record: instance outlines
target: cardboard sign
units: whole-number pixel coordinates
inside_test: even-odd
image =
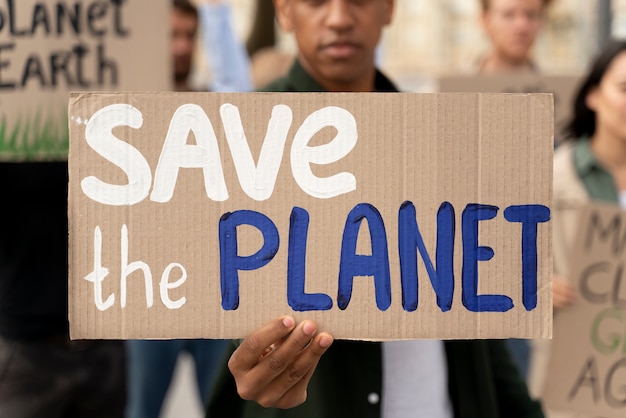
[[[357,339],[551,337],[551,255],[552,99],[551,95],[407,94],[321,94],[271,93],[225,94],[123,93],[117,94],[72,94],[70,102],[69,216],[70,222],[70,321],[72,338],[122,338],[241,337],[281,314],[313,319],[337,338]]]
[[[574,96],[581,80],[579,76],[571,75],[545,75],[530,73],[515,74],[464,75],[448,76],[443,76],[438,79],[439,92],[488,92],[511,93],[552,93],[554,97],[555,136],[557,143],[562,136],[562,130],[569,119],[573,106]]]
[[[555,315],[554,340],[546,385],[545,402],[554,408],[610,418],[620,418],[626,416],[626,282],[624,278],[626,214],[617,207],[605,205],[594,205],[582,209],[580,217],[580,227],[573,251],[571,277],[574,281],[579,295],[577,303]]]
[[[68,150],[67,105],[69,91],[84,90],[169,90],[171,83],[171,74],[168,43],[169,0],[151,1],[148,15],[145,2],[129,0],[85,0],[71,1],[0,0],[0,161],[49,160],[66,160]]]

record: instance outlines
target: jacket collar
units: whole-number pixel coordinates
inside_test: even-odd
[[[595,156],[591,148],[590,140],[587,138],[582,138],[574,145],[574,163],[577,172],[581,178],[583,178],[590,173],[597,170],[607,171],[606,170]]]
[[[290,81],[290,87],[292,87],[293,91],[304,92],[325,92],[326,90],[315,81],[305,70],[296,58],[286,78]],[[399,91],[395,85],[380,71],[376,69],[374,84],[375,92],[397,92]]]

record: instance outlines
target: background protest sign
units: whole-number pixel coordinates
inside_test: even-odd
[[[70,1],[0,0],[0,161],[33,160],[66,160],[68,148],[67,109],[68,92],[78,90],[169,90],[171,85],[171,75],[168,44],[169,1],[161,0],[149,2],[149,14],[145,2],[129,0],[82,0]]]
[[[623,278],[624,274],[626,223],[626,213],[616,206],[595,204],[581,209],[578,233],[572,255],[571,277],[575,283],[579,296],[576,305],[555,314],[553,346],[546,385],[545,402],[554,408],[610,418],[620,418],[626,415],[626,282]]]
[[[575,75],[544,75],[536,73],[513,73],[515,74],[463,75],[457,75],[443,76],[438,79],[438,92],[486,92],[509,93],[552,93],[554,97],[555,137],[557,141],[562,137],[562,131],[570,116],[574,95],[580,82],[580,77]]]
[[[552,99],[551,95],[446,94],[148,93],[92,94],[72,94],[70,101],[69,214],[70,264],[69,293],[72,338],[146,338],[241,337],[276,316],[289,313],[300,319],[311,318],[340,339],[551,337],[551,269]]]

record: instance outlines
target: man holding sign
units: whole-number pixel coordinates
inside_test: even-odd
[[[290,316],[283,316],[272,321],[250,334],[232,354],[228,363],[232,376],[224,369],[207,411],[207,416],[250,417],[415,417],[543,417],[541,406],[531,399],[502,341],[457,341],[419,340],[377,343],[333,341],[333,336],[319,329],[315,321],[305,320],[298,323]],[[274,0],[278,18],[283,29],[294,33],[299,49],[298,58],[287,77],[277,81],[267,88],[273,91],[351,91],[356,92],[397,91],[393,84],[374,67],[374,51],[384,26],[391,23],[394,0],[319,0]]]

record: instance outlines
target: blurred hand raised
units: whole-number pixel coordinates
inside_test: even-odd
[[[553,278],[552,286],[553,292],[553,305],[554,309],[560,309],[568,306],[572,304],[576,301],[577,296],[576,291],[573,285],[565,278],[556,274]]]

